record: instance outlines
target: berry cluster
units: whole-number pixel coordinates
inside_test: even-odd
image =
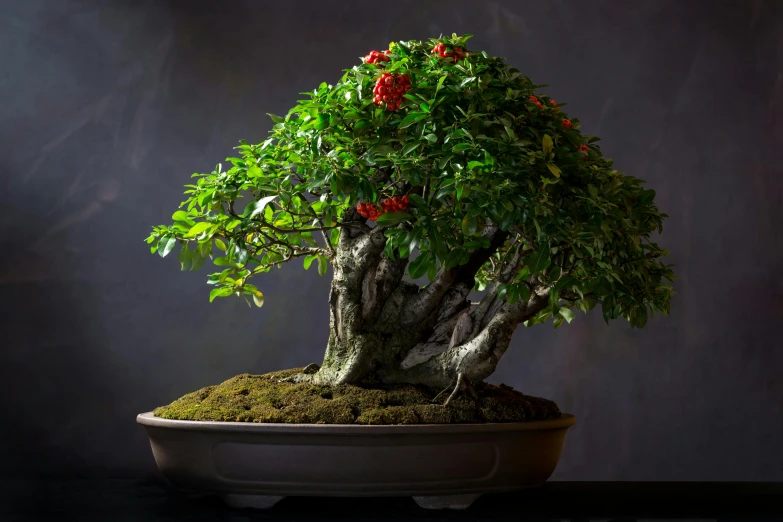
[[[569,129],[572,128],[572,122],[568,119],[563,119],[562,122],[562,126]]]
[[[530,95],[528,99],[536,105],[539,109],[543,109],[543,106],[537,97],[533,95]],[[548,102],[554,107],[557,107],[557,102],[553,99]]]
[[[583,144],[579,146],[579,149],[580,153],[583,153],[583,161],[585,162],[589,161],[589,156],[588,158],[589,150],[590,150],[588,145],[584,144]]]
[[[386,62],[389,60],[388,55],[391,52],[388,50],[384,51],[383,53],[373,50],[364,57],[365,63],[375,64],[379,62]]]
[[[382,106],[385,102],[387,111],[393,111],[399,109],[403,96],[411,87],[410,80],[407,74],[398,74],[384,73],[377,81],[373,90],[374,98],[373,100],[376,106]]]
[[[465,57],[467,53],[463,49],[458,47],[454,48],[451,52],[448,52],[446,46],[442,43],[438,43],[432,50],[432,54],[437,54],[442,57],[450,57],[455,59],[455,61],[461,61]]]
[[[365,218],[369,218],[373,222],[377,220],[379,216],[387,212],[395,212],[407,210],[409,202],[407,195],[400,196],[395,196],[389,199],[385,199],[380,202],[380,210],[377,205],[370,203],[359,203],[356,208],[359,215]]]
[[[529,95],[529,100],[535,104],[539,109],[543,108],[542,104],[540,102],[537,98],[536,96],[531,95],[530,97]]]

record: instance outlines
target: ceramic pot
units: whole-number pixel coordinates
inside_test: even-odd
[[[136,419],[147,431],[155,460],[164,477],[177,487],[219,494],[232,507],[268,508],[286,496],[412,496],[420,506],[432,509],[446,508],[465,509],[483,493],[515,490],[541,485],[550,477],[558,463],[567,429],[576,422],[570,413],[552,420],[513,423],[400,425],[277,424],[167,420],[145,412]]]

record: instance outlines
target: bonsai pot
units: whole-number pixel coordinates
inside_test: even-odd
[[[177,487],[218,494],[232,507],[269,508],[285,496],[412,496],[421,507],[432,509],[465,509],[483,493],[516,490],[540,485],[548,479],[557,465],[567,429],[575,423],[575,416],[568,414],[550,420],[512,423],[392,425],[279,424],[263,423],[186,421],[157,418],[151,413],[142,413],[136,419],[147,431],[155,460],[164,477]]]

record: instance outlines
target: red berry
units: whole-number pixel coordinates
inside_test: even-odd
[[[557,104],[555,100],[550,100],[550,104],[554,106],[558,105]]]
[[[589,147],[587,145],[583,144],[579,147],[580,152],[581,151],[589,151]]]
[[[404,205],[408,205],[409,201],[408,195],[407,194],[402,196],[401,201]]]
[[[536,100],[535,105],[540,109],[544,108],[543,107],[541,103],[537,101]]]
[[[537,97],[532,95],[530,97],[529,95],[529,100],[535,103],[536,102],[538,101]]]
[[[396,110],[396,108],[393,103],[388,103],[386,109],[391,112],[392,111]]]
[[[563,119],[562,121],[562,125],[567,128],[571,128],[572,126],[572,122],[568,119]]]
[[[394,79],[393,78],[389,76],[384,79],[384,83],[388,86],[389,86],[393,85],[394,81]]]

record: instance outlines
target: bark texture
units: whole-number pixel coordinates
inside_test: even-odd
[[[403,280],[408,260],[391,261],[382,255],[386,240],[380,227],[369,228],[354,211],[349,211],[332,263],[334,273],[330,293],[330,334],[324,360],[317,372],[297,376],[297,380],[323,384],[371,383],[412,383],[445,388],[454,384],[459,376],[474,382],[482,381],[492,373],[509,344],[517,325],[546,307],[549,299],[548,290],[539,288],[527,302],[520,301],[512,305],[498,296],[498,284],[488,288],[480,303],[472,306],[468,299],[477,271],[508,238],[508,233],[489,227],[484,232],[490,241],[489,248],[473,253],[469,263],[450,270],[441,269],[433,281],[423,288]],[[502,279],[513,273],[521,257],[518,252],[509,261]]]

